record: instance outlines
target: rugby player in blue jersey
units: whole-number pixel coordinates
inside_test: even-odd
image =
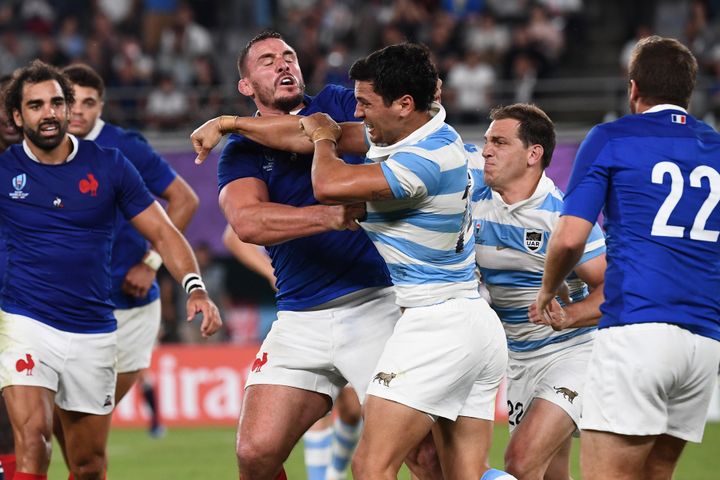
[[[265,147],[241,135],[233,135],[222,152],[218,170],[220,205],[235,233],[242,241],[267,246],[276,278],[278,317],[258,353],[258,359],[248,379],[238,429],[237,454],[241,477],[249,479],[272,479],[281,472],[282,464],[305,431],[328,412],[343,386],[349,382],[361,397],[372,377],[374,365],[400,314],[396,305],[389,275],[382,259],[354,220],[365,215],[364,204],[345,206],[319,205],[313,194],[310,175],[311,155],[298,155]],[[258,110],[257,117],[271,121],[291,112],[306,114],[325,112],[340,121],[354,121],[355,100],[351,91],[331,84],[313,97],[304,94],[304,83],[295,52],[277,33],[267,32],[255,37],[241,52],[238,61],[240,93],[253,99]],[[232,120],[231,116],[210,121],[215,134],[220,120]],[[362,162],[362,157],[351,157],[347,161]]]
[[[159,289],[156,279],[156,273],[163,261],[157,252],[149,248],[146,239],[126,220],[119,215],[112,252],[112,287],[111,298],[116,308],[114,313],[118,323],[118,350],[116,404],[120,401],[140,376],[142,370],[149,367],[153,348],[159,329],[161,320]],[[104,83],[101,77],[88,65],[75,64],[64,68],[62,72],[70,81],[74,89],[75,102],[71,108],[71,116],[68,129],[71,134],[83,139],[94,141],[100,146],[119,149],[136,168],[151,193],[167,201],[166,212],[173,224],[182,232],[189,223],[197,209],[199,201],[194,191],[148,143],[144,137],[137,132],[124,130],[101,119],[104,103]],[[143,394],[151,410],[151,432],[158,432],[160,428],[156,402],[152,386],[147,383],[142,385]]]
[[[696,80],[697,63],[691,52],[676,40],[652,36],[639,41],[632,53],[629,68],[629,101],[632,114],[592,129],[580,147],[567,190],[562,216],[550,243],[542,286],[537,298],[538,311],[546,313],[561,283],[582,255],[591,227],[603,209],[607,234],[607,266],[602,313],[587,376],[581,422],[581,463],[584,479],[617,478],[671,478],[686,441],[700,442],[720,360],[720,209],[720,134],[686,112]]]
[[[17,73],[6,92],[5,109],[25,136],[22,144],[11,147],[0,158],[0,184],[8,186],[4,195],[0,195],[0,211],[6,230],[8,262],[2,288],[2,310],[0,318],[0,384],[14,430],[17,458],[16,479],[46,479],[50,459],[53,406],[57,405],[64,431],[71,474],[80,479],[103,479],[107,464],[105,450],[115,394],[116,325],[111,300],[111,249],[118,208],[157,249],[174,278],[182,282],[188,294],[188,315],[203,314],[202,333],[209,336],[222,326],[217,309],[207,295],[190,247],[150,195],[135,168],[117,149],[103,149],[94,143],[77,139],[67,133],[69,107],[74,100],[72,86],[56,69],[37,60]]]
[[[14,477],[16,459],[15,461],[14,445],[11,425],[1,394],[0,397],[0,480],[8,480]],[[1,106],[4,100],[3,90],[10,84],[11,76],[5,76],[0,79],[0,154],[12,145],[22,141],[22,134],[16,127],[12,120]],[[4,267],[6,264],[6,248],[4,235],[0,232],[0,278],[4,277]],[[2,229],[2,221],[0,218],[0,230]]]

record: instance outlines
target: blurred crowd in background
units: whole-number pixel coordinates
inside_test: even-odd
[[[278,29],[297,50],[310,93],[329,82],[349,85],[347,70],[353,60],[378,47],[407,40],[423,42],[433,50],[445,85],[444,100],[453,122],[469,123],[485,118],[488,108],[499,102],[538,100],[537,82],[550,78],[583,78],[589,75],[620,76],[629,48],[639,36],[655,33],[678,38],[691,47],[700,60],[708,83],[706,90],[711,106],[720,106],[720,0],[628,0],[620,3],[595,0],[120,0],[3,0],[0,4],[0,74],[7,74],[36,57],[59,66],[74,62],[87,62],[101,73],[109,87],[105,117],[121,125],[163,131],[187,129],[221,112],[250,113],[250,104],[235,91],[238,76],[234,62],[241,47],[258,32],[267,28]],[[615,62],[605,61],[609,49]]]

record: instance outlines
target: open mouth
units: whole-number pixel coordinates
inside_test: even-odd
[[[48,123],[40,125],[40,133],[44,136],[53,136],[58,134],[60,130],[58,123],[52,122],[54,123]]]
[[[283,76],[285,77],[281,77],[277,82],[277,86],[284,86],[288,87],[296,85],[297,83],[294,78],[295,77],[289,76]]]

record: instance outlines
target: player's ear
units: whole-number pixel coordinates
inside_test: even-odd
[[[24,127],[23,126],[23,120],[19,110],[15,109],[13,111],[13,118],[15,125],[16,125],[20,128]]]
[[[414,100],[412,96],[406,94],[401,97],[395,101],[400,107],[402,116],[406,116],[413,112],[415,108],[414,104]]]
[[[535,144],[530,147],[529,151],[528,160],[528,166],[533,166],[538,164],[542,162],[542,158],[544,153],[544,148],[539,144]]]
[[[238,85],[238,92],[245,96],[251,97],[254,95],[254,91],[251,84],[250,83],[246,78],[243,78],[239,80]]]

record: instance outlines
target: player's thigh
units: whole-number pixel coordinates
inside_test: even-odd
[[[99,415],[56,409],[63,429],[66,457],[70,467],[74,471],[80,466],[94,463],[104,465],[106,454],[106,447],[111,421],[111,414]]]
[[[0,455],[14,453],[14,445],[10,420],[2,395],[0,395]]]
[[[271,451],[279,452],[283,459],[288,455],[296,443],[310,426],[325,415],[331,407],[331,400],[327,395],[298,388],[279,385],[269,385],[257,384],[248,387],[245,392],[238,427],[238,452],[245,451],[264,453]]]
[[[492,439],[492,435],[494,422],[490,420],[459,416],[454,422],[440,417],[433,427],[433,437],[437,446],[443,471],[446,478],[478,478],[488,467],[488,457]]]
[[[670,479],[676,467],[686,443],[686,441],[669,435],[660,435],[657,438],[646,460],[644,468],[648,478],[655,479]]]
[[[356,455],[361,464],[368,468],[368,462],[383,470],[388,467],[399,469],[403,461],[408,455],[427,435],[430,431],[434,422],[431,416],[423,412],[399,403],[368,394],[365,405],[364,429],[359,443]]]
[[[581,430],[581,461],[582,479],[587,480],[602,480],[610,478],[617,479],[643,479],[645,462],[656,440],[657,436],[638,436],[622,435],[610,432],[587,430]]]
[[[161,307],[160,300],[158,299],[149,304],[129,309],[118,309],[114,311],[117,322],[117,373],[134,372],[149,367],[152,355],[152,351],[159,331],[161,316]]]
[[[44,439],[49,439],[52,432],[52,423],[55,392],[43,387],[20,385],[16,385],[3,388],[2,393],[15,437],[18,442],[15,447],[21,448],[27,442],[32,442],[35,438],[29,437],[41,435]]]
[[[557,405],[542,398],[535,398],[519,424],[514,430],[506,450],[506,459],[511,463],[516,461],[528,468],[547,466],[562,446],[571,439],[571,435],[575,429],[575,424],[566,412]]]

